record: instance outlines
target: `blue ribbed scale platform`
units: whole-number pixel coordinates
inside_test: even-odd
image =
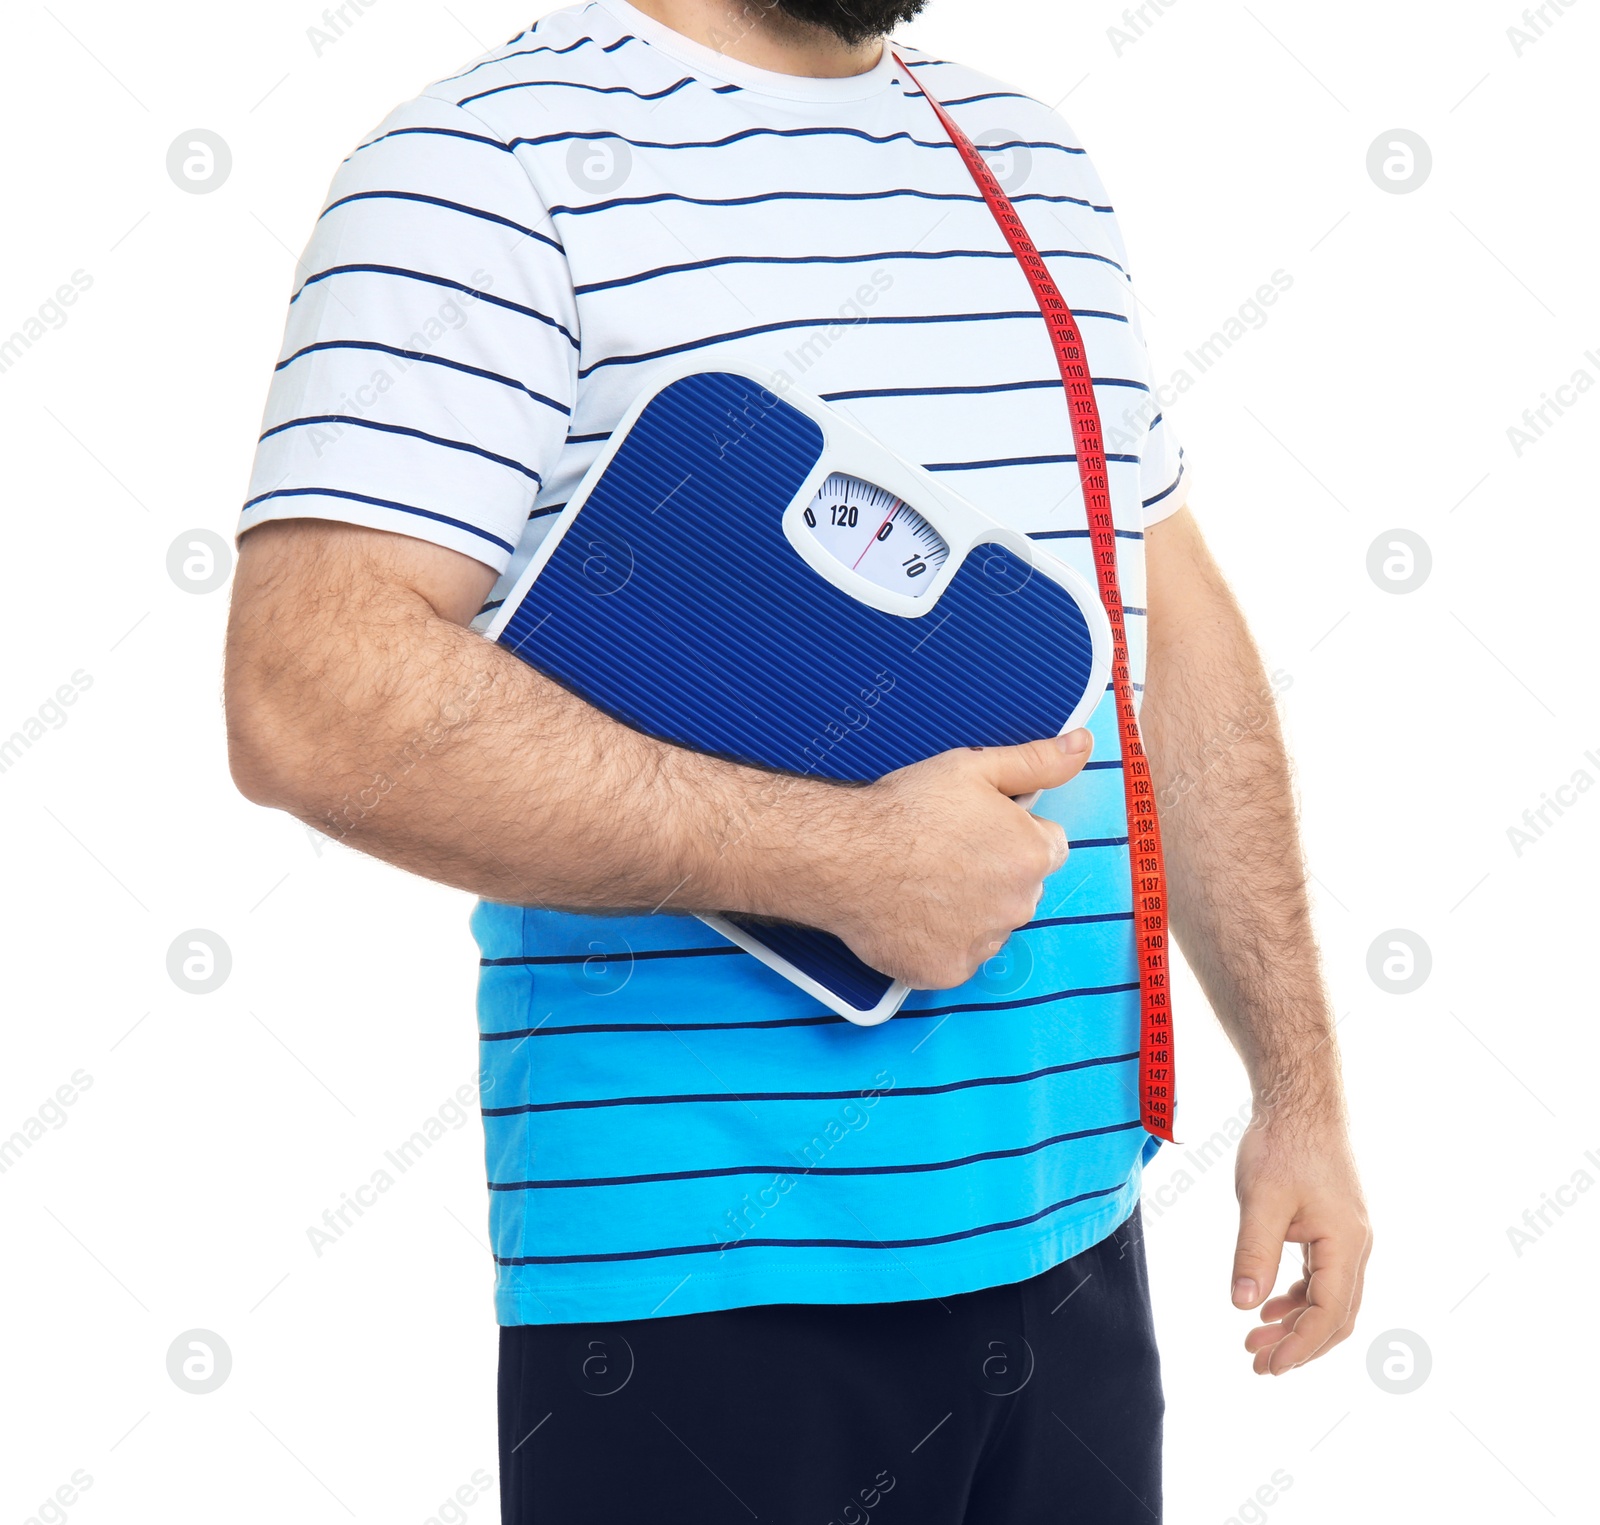
[[[629,726],[675,744],[779,771],[865,782],[954,746],[1011,744],[1058,733],[1085,699],[1096,657],[1092,630],[1072,593],[1003,544],[974,544],[938,598],[916,619],[876,610],[829,582],[803,560],[783,533],[782,517],[817,470],[828,437],[819,421],[740,373],[700,372],[673,382],[652,396],[551,533],[561,536],[501,625],[499,642],[549,677]],[[824,932],[734,920],[734,925],[857,1010],[872,1009],[893,984]]]

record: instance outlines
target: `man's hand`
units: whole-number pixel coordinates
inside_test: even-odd
[[[1010,797],[1059,786],[1081,771],[1093,744],[1087,731],[1079,731],[1018,746],[950,751],[892,773],[867,789],[848,791],[839,802],[855,815],[849,886],[827,887],[828,905],[816,922],[843,938],[866,963],[919,989],[945,989],[962,983],[1035,913],[1046,877],[1067,860],[1067,836],[1059,824],[1033,817]]]
[[[1280,1375],[1331,1350],[1351,1334],[1360,1304],[1372,1236],[1344,1124],[1333,1111],[1298,1104],[1273,1106],[1269,1098],[1259,1109],[1240,1145],[1236,1163],[1236,1189],[1242,1214],[1233,1271],[1232,1301],[1241,1309],[1259,1308],[1263,1326],[1253,1329],[1244,1340],[1258,1374]],[[1284,1294],[1271,1298],[1284,1244],[1303,1246],[1303,1275]]]

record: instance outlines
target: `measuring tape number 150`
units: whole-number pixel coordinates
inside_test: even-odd
[[[929,104],[960,155],[1025,274],[1048,329],[1066,394],[1100,596],[1111,626],[1113,641],[1113,686],[1121,744],[1140,987],[1141,1028],[1139,1090],[1142,1126],[1152,1135],[1171,1142],[1175,1090],[1166,879],[1153,782],[1138,726],[1118,574],[1115,534],[1100,418],[1085,347],[1075,319],[1017,212],[970,139],[936,99],[924,89],[901,57],[892,55]]]

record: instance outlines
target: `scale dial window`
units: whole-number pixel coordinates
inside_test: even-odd
[[[949,554],[949,545],[928,521],[898,497],[857,477],[836,471],[824,483],[802,514],[808,531],[833,558],[881,588],[915,597],[926,596]]]

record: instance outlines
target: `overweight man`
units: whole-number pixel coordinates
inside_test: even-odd
[[[1260,1322],[1244,1340],[1257,1373],[1283,1375],[1350,1334],[1369,1246],[1271,684],[1187,503],[1188,480],[1145,345],[1114,209],[1081,145],[1050,107],[956,63],[884,41],[923,0],[593,0],[561,10],[394,111],[340,165],[298,273],[243,520],[226,670],[231,765],[240,790],[368,853],[478,896],[482,1102],[500,1341],[500,1478],[505,1521],[1141,1522],[1160,1517],[1163,1404],[1138,1209],[1141,1168],[1159,1144],[1139,1122],[1140,1005],[1119,730],[1109,694],[1083,730],[1018,746],[946,752],[860,787],[772,774],[660,742],[602,714],[481,634],[628,407],[669,369],[756,366],[828,405],[1093,581],[1094,563],[1061,373],[1025,275],[927,96],[939,101],[985,156],[1078,320],[1101,418],[1132,673],[1164,828],[1172,931],[1246,1066],[1257,1109],[1237,1155],[1240,1228],[1233,1264],[1198,1270]],[[915,992],[883,1026],[852,1026],[697,920],[695,912],[735,912],[823,929]],[[706,501],[679,515],[687,533],[738,534],[740,504]],[[1285,1244],[1302,1247],[1300,1278],[1273,1296]]]

